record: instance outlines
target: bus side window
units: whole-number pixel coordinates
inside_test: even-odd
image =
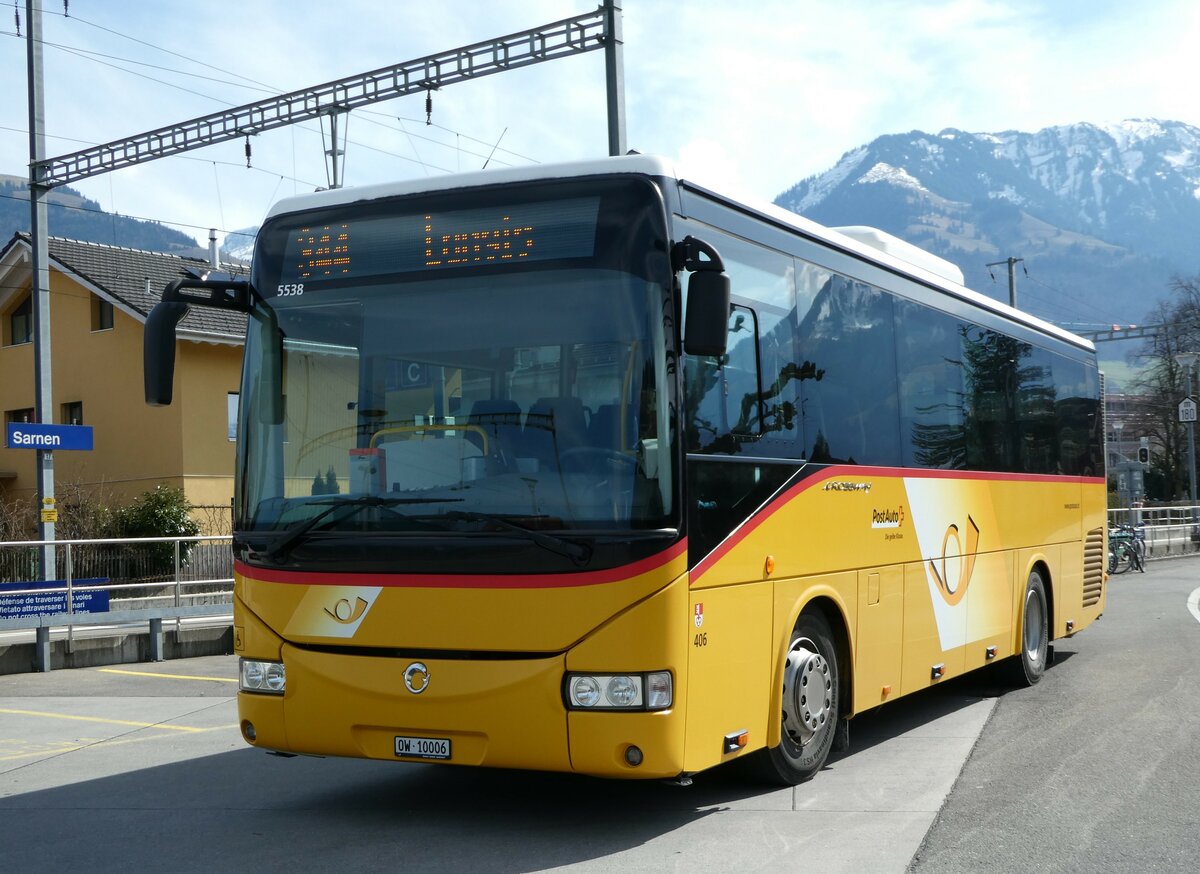
[[[687,356],[685,362],[686,422],[688,451],[737,453],[743,441],[757,437],[761,432],[761,394],[759,377],[757,320],[753,311],[746,307],[735,304],[731,309],[728,324],[728,352],[719,358],[711,356]]]
[[[826,271],[811,271],[807,279],[822,282],[811,296],[811,304],[798,323],[797,347],[803,362],[799,373],[803,426],[811,462],[897,465],[901,459],[892,296],[875,287],[846,276]]]

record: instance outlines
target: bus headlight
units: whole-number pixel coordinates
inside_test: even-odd
[[[284,664],[280,662],[240,659],[239,690],[244,691],[271,694],[283,694],[286,690],[286,674]]]
[[[589,708],[594,706],[600,702],[601,694],[600,687],[595,678],[588,676],[575,677],[571,685],[571,699],[574,704],[581,707]]]
[[[564,686],[567,708],[574,710],[604,710],[653,711],[669,709],[673,703],[673,686],[670,671],[662,671],[643,674],[567,674]]]

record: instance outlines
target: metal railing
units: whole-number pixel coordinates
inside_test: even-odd
[[[124,601],[124,607],[134,609],[167,601],[176,606],[202,598],[211,602],[231,602],[233,578],[233,559],[228,536],[174,537],[43,541],[0,542],[0,584],[6,584],[0,597],[66,595],[66,613],[74,612],[77,594],[93,591],[120,593],[113,600]],[[41,584],[38,563],[41,547],[55,546],[55,566],[52,585]],[[12,583],[30,583],[28,588],[14,588]]]
[[[151,659],[162,660],[162,620],[174,619],[178,625],[185,618],[228,615],[232,612],[233,562],[230,537],[223,536],[0,542],[0,631],[36,630],[36,661],[39,670],[50,670],[50,628],[66,627],[70,647],[76,626],[149,623]],[[54,546],[53,580],[41,581],[39,558],[46,546]]]
[[[1152,559],[1175,555],[1184,555],[1200,552],[1200,506],[1152,506],[1148,507],[1114,508],[1108,510],[1108,522],[1110,529],[1123,525],[1132,525],[1141,529],[1144,534],[1147,558]]]

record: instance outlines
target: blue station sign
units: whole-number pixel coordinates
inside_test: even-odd
[[[92,426],[72,425],[60,425],[29,423],[8,423],[6,445],[9,449],[74,450],[91,451],[93,447],[93,430]]]
[[[0,619],[11,619],[42,615],[53,615],[67,612],[67,591],[39,592],[34,590],[66,587],[65,581],[44,581],[0,583]],[[74,579],[72,595],[72,610],[76,613],[96,613],[109,611],[109,590],[94,588],[109,582],[109,578]],[[16,591],[26,591],[24,595],[8,594]],[[76,587],[85,587],[83,591]]]

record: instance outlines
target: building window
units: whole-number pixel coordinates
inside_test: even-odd
[[[9,410],[5,412],[5,424],[26,424],[35,422],[35,408],[24,408],[22,409]]]
[[[114,310],[112,303],[92,294],[91,320],[92,324],[91,331],[111,330],[113,326]]]
[[[76,401],[63,404],[61,408],[62,423],[70,425],[83,425],[83,406],[82,401]]]
[[[33,299],[31,294],[10,313],[9,321],[8,345],[16,345],[33,342]]]

